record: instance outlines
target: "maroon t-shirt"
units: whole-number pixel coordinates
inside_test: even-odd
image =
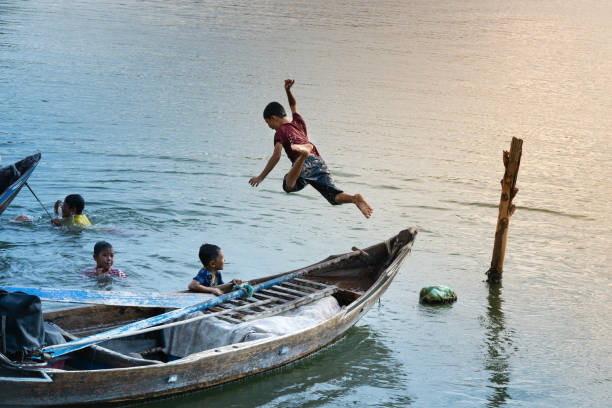
[[[277,130],[274,136],[274,144],[281,143],[289,159],[293,162],[299,157],[299,153],[294,152],[291,148],[291,144],[307,144],[311,143],[308,138],[307,133],[306,125],[300,114],[296,112],[297,113],[293,113],[293,118],[292,122],[284,124]],[[313,143],[313,149],[311,154],[321,157],[317,149]]]

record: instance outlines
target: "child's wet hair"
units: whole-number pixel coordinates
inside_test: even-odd
[[[94,255],[99,255],[100,253],[101,252],[106,249],[111,249],[113,248],[111,244],[109,242],[105,241],[98,241],[94,246]]]
[[[70,194],[65,197],[64,201],[70,208],[74,208],[76,213],[77,214],[81,214],[84,208],[85,204],[84,200],[82,196],[78,194]]]
[[[263,115],[264,119],[268,119],[272,116],[276,116],[280,118],[286,117],[286,112],[284,108],[280,103],[276,102],[270,102],[265,108],[263,112]]]
[[[208,266],[209,262],[217,258],[221,250],[219,246],[211,244],[203,244],[200,248],[199,253],[199,257],[204,267]]]

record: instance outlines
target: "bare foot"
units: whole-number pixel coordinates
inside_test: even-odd
[[[371,206],[367,203],[361,194],[355,194],[354,197],[354,203],[366,218],[370,218],[372,214],[373,210]]]
[[[305,144],[303,145],[291,145],[292,150],[298,153],[302,156],[307,157],[311,152],[313,148],[313,144]]]

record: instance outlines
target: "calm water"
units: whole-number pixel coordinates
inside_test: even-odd
[[[82,193],[93,228],[79,233],[50,227],[46,214],[26,190],[0,218],[0,285],[96,288],[96,282],[83,281],[76,271],[91,264],[92,244],[103,238],[115,245],[116,263],[130,278],[114,284],[113,289],[152,292],[184,289],[198,269],[197,249],[202,242],[219,243],[228,259],[224,277],[253,278],[300,267],[336,253],[378,242],[413,224],[422,228],[411,257],[383,299],[344,339],[312,357],[286,368],[218,388],[148,405],[156,407],[228,406],[535,407],[607,407],[612,396],[611,288],[612,282],[611,150],[612,110],[612,4],[606,1],[493,1],[489,0],[233,2],[227,1],[0,1],[0,154],[4,165],[39,150],[44,158],[29,183],[48,207],[69,193]],[[271,99],[285,103],[283,79],[296,78],[294,92],[310,133],[343,190],[362,193],[375,209],[373,218],[365,221],[353,206],[330,207],[311,187],[296,195],[282,193],[281,181],[290,164],[285,157],[259,188],[250,188],[247,180],[261,171],[272,150],[272,133],[260,116],[263,108]],[[515,214],[511,223],[503,286],[491,289],[483,281],[490,262],[503,167],[501,158],[513,135],[524,139]],[[450,307],[425,307],[417,303],[421,286],[446,283],[458,291],[459,301]],[[12,225],[8,220],[23,213],[35,218],[32,225]]]

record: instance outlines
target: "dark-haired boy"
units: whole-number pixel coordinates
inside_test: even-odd
[[[259,185],[276,165],[280,159],[283,147],[293,166],[285,176],[283,182],[283,189],[288,193],[302,190],[307,184],[311,185],[333,205],[349,203],[354,203],[366,218],[370,218],[373,211],[371,207],[360,194],[351,195],[340,190],[335,186],[327,166],[314,145],[308,140],[306,125],[301,115],[297,112],[296,101],[291,91],[294,81],[288,78],[285,82],[285,88],[293,118],[290,122],[282,105],[277,102],[272,102],[267,105],[263,112],[264,119],[270,128],[276,131],[274,138],[274,150],[264,169],[259,176],[250,179],[249,183],[254,187]]]
[[[96,262],[96,266],[84,269],[80,272],[88,276],[100,278],[101,277],[110,277],[127,278],[124,272],[117,268],[113,268],[114,260],[114,250],[111,244],[106,241],[98,241],[94,246],[93,258]]]
[[[224,264],[224,257],[221,248],[212,244],[204,244],[200,247],[199,256],[203,267],[193,279],[188,288],[189,290],[198,292],[211,293],[218,296],[224,294],[220,289],[213,287],[215,286],[224,284],[220,270],[223,270]],[[231,283],[236,284],[240,284],[243,282],[238,279],[233,279]]]
[[[78,194],[70,194],[65,197],[63,204],[60,200],[56,201],[54,208],[55,214],[59,216],[59,209],[61,204],[61,219],[57,218],[53,218],[51,221],[53,225],[59,226],[64,225],[76,226],[80,227],[91,226],[91,224],[87,217],[82,213],[84,209],[85,203],[83,197]]]

